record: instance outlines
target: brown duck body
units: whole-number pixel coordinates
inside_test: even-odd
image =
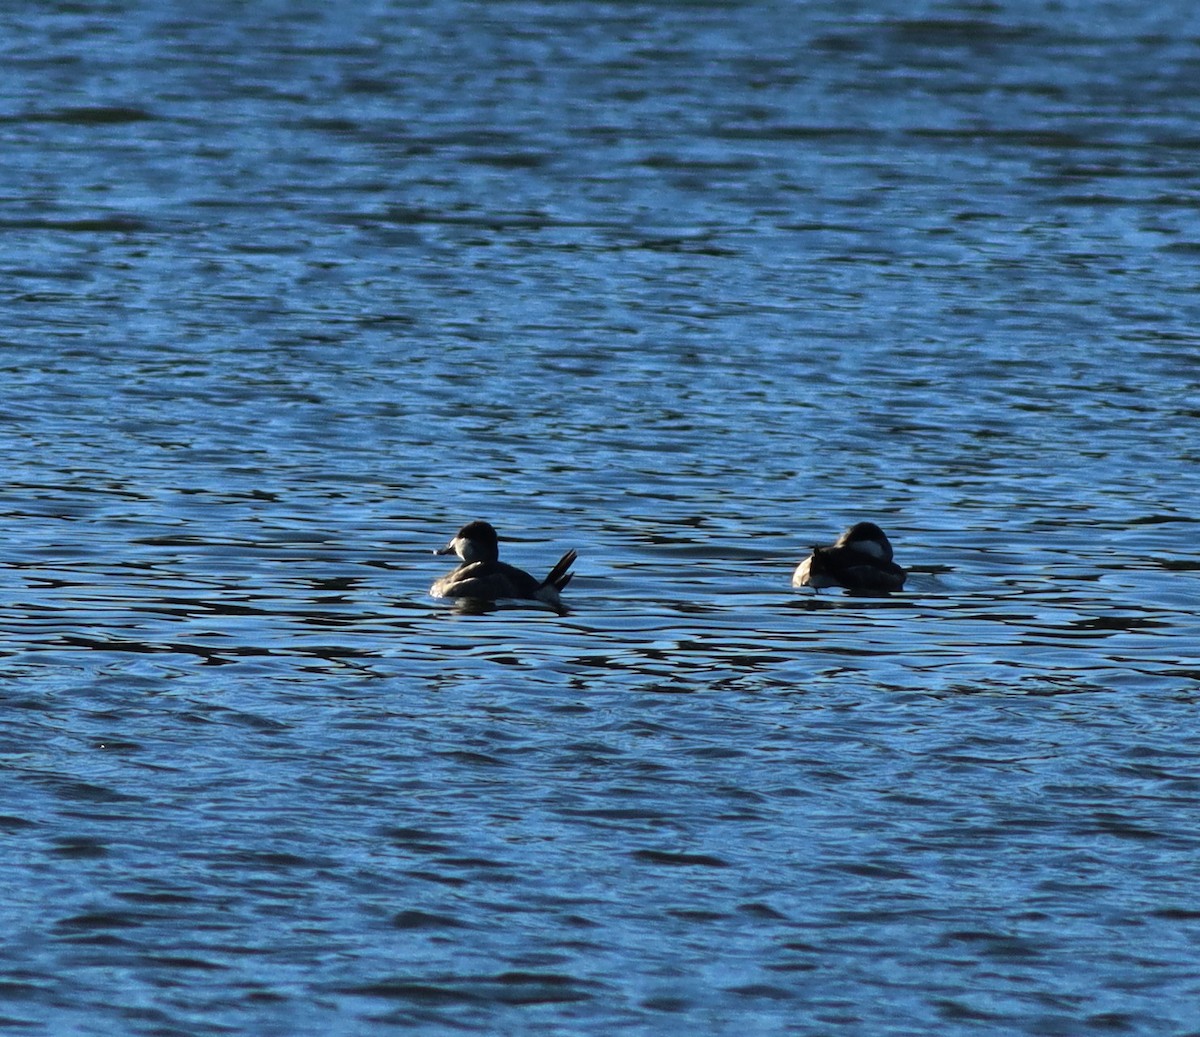
[[[851,527],[830,546],[814,546],[811,555],[799,564],[793,575],[792,584],[797,587],[811,586],[815,590],[830,587],[840,587],[856,592],[885,593],[902,589],[907,575],[906,571],[893,561],[893,550],[886,535],[875,523],[861,522]]]
[[[476,521],[465,525],[438,554],[456,553],[464,563],[434,583],[430,590],[432,596],[444,598],[466,598],[487,601],[506,599],[537,600],[556,607],[562,607],[560,593],[570,581],[573,574],[569,571],[577,556],[574,550],[567,551],[551,570],[545,579],[540,581],[527,572],[498,559],[498,538],[494,529],[488,522]]]

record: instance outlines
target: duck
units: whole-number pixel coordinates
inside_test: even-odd
[[[499,560],[498,536],[494,527],[486,521],[476,520],[464,525],[446,545],[433,553],[438,555],[455,554],[463,561],[456,569],[434,582],[430,590],[432,596],[440,598],[463,598],[489,602],[504,599],[519,599],[539,601],[556,608],[563,608],[560,593],[574,576],[570,569],[578,555],[574,549],[567,551],[541,582],[526,571]]]
[[[863,521],[850,526],[831,546],[813,546],[811,554],[798,565],[793,574],[792,583],[794,587],[810,586],[816,591],[829,587],[842,587],[853,592],[884,593],[901,590],[908,572],[893,561],[893,549],[884,531],[873,522]]]

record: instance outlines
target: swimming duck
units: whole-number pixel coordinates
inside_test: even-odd
[[[466,598],[487,601],[502,599],[522,599],[537,600],[558,608],[562,607],[560,592],[567,586],[573,575],[569,570],[577,556],[576,550],[569,550],[563,555],[544,580],[539,581],[527,572],[499,560],[498,535],[489,522],[478,520],[464,525],[445,547],[434,551],[437,555],[456,554],[464,563],[433,584],[430,591],[432,596],[447,598]]]
[[[906,579],[907,572],[894,562],[891,544],[882,529],[872,522],[859,522],[848,529],[831,546],[814,546],[811,555],[799,564],[793,575],[792,585],[796,587],[812,586],[814,590],[837,586],[860,592],[887,592],[901,590]]]

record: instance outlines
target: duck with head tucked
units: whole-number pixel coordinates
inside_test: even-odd
[[[487,521],[477,520],[464,525],[445,547],[435,550],[436,554],[456,554],[463,562],[457,568],[434,583],[429,592],[435,597],[471,599],[490,602],[502,599],[522,599],[539,601],[559,609],[563,608],[560,593],[570,581],[573,573],[569,571],[577,556],[576,550],[569,550],[559,560],[544,580],[539,581],[529,573],[499,560],[498,535]]]
[[[901,590],[906,580],[907,571],[894,562],[892,547],[886,535],[877,524],[863,521],[857,523],[844,532],[831,546],[813,546],[811,555],[799,564],[793,575],[793,587],[811,586],[815,591],[829,587],[841,587],[857,593],[884,593]]]

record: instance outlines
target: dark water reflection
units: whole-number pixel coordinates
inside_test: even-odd
[[[1197,684],[1196,417],[1200,415],[1194,79],[1200,47],[1190,7],[1029,2],[995,5],[463,4],[188,9],[55,6],[3,16],[1,267],[8,287],[3,371],[0,602],[6,964],[0,976],[0,1028],[77,1033],[534,1032],[1187,1034],[1196,1031]],[[497,523],[510,561],[543,572],[569,547],[581,553],[565,616],[531,609],[455,610],[424,593],[446,564],[428,553],[474,516]],[[881,599],[793,592],[789,573],[809,545],[866,516],[883,525],[912,574],[904,593]]]

